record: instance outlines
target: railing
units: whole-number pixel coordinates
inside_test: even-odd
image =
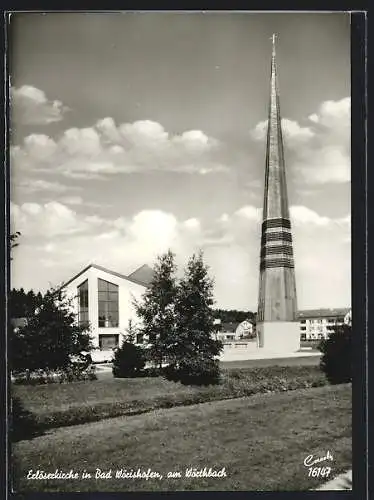
[[[229,342],[225,341],[224,343],[223,341],[224,348],[229,348],[246,349],[249,347],[251,347],[257,345],[256,342],[239,342],[235,341]]]

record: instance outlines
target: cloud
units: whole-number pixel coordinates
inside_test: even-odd
[[[282,129],[283,133],[287,139],[291,141],[291,144],[294,144],[295,141],[305,142],[309,140],[315,136],[315,132],[309,127],[304,127],[300,126],[298,122],[292,120],[286,119],[282,119]]]
[[[12,277],[15,286],[29,286],[24,277],[30,275],[30,269],[38,275],[39,282],[48,279],[48,283],[57,284],[69,278],[91,261],[122,273],[128,273],[144,263],[152,264],[157,255],[170,248],[177,254],[177,263],[181,272],[190,256],[200,248],[204,249],[205,257],[215,281],[215,295],[219,305],[232,308],[255,309],[257,305],[260,241],[259,209],[254,206],[244,206],[229,214],[225,213],[203,222],[195,217],[183,220],[177,218],[174,214],[158,210],[142,210],[128,217],[106,218],[96,215],[88,216],[57,202],[43,203],[25,203],[21,205],[11,204],[12,225],[22,232],[22,244],[14,250]],[[350,246],[345,243],[350,233],[350,216],[342,216],[335,219],[321,215],[304,206],[293,206],[291,210],[293,226],[295,257],[300,308],[346,305],[350,290]]]
[[[300,177],[300,181],[306,181],[313,184],[340,183],[344,183],[349,182],[351,177],[350,172],[351,168],[350,161],[350,156],[343,146],[336,145],[321,146],[318,150],[307,149],[303,151],[299,151],[297,156],[294,161],[293,167],[296,173]]]
[[[73,190],[82,189],[77,186],[67,186],[62,184],[58,182],[53,182],[40,179],[23,179],[16,182],[16,187],[27,193],[33,193],[37,192],[44,191],[51,193],[60,193]]]
[[[75,234],[89,231],[89,229],[99,225],[99,220],[91,218],[87,216],[78,216],[77,213],[62,203],[56,201],[52,201],[44,204],[36,203],[24,203],[20,205],[11,202],[11,215],[14,226],[23,235],[27,237],[40,238],[53,238],[58,236]]]
[[[350,97],[335,101],[330,100],[322,102],[317,112],[308,116],[309,126],[301,126],[298,122],[287,119],[282,119],[282,128],[285,140],[287,168],[295,180],[301,183],[307,182],[314,185],[330,183],[345,183],[350,181]],[[257,141],[264,141],[266,133],[267,121],[261,121],[251,132],[252,138]]]
[[[250,205],[248,205],[242,207],[235,212],[235,215],[241,216],[246,218],[247,219],[255,221],[259,221],[261,217],[262,213],[262,209],[260,209]]]
[[[200,221],[196,218],[191,218],[189,219],[184,221],[184,223],[183,223],[185,227],[192,230],[201,228],[200,227]]]
[[[310,121],[315,122],[313,123],[318,123],[319,119],[319,116],[315,113],[312,114],[308,117]]]
[[[349,182],[351,177],[350,142],[350,111],[351,103],[350,98],[346,98],[336,101],[329,100],[322,103],[319,108],[318,112],[309,116],[309,121],[313,123],[313,129],[315,132],[315,140],[310,142],[305,148],[300,148],[296,153],[292,159],[294,171],[299,177],[301,181],[306,181],[315,184],[338,183],[344,183]]]
[[[109,203],[105,203],[103,202],[99,203],[90,201],[88,201],[81,196],[64,196],[56,200],[66,205],[79,206],[94,208],[106,208],[111,207],[113,206]]]
[[[317,212],[305,206],[299,205],[294,205],[290,207],[290,217],[293,225],[306,230],[311,227],[321,226],[328,227],[326,226],[337,225],[343,228],[350,229],[351,218],[350,213],[346,216],[338,218],[332,218],[318,214]],[[252,224],[258,226],[262,219],[262,209],[251,205],[247,205],[235,210],[234,215],[238,218],[243,219]],[[224,214],[219,218],[220,222],[234,221],[234,219],[229,217],[228,214]]]
[[[310,224],[320,226],[325,226],[331,223],[331,219],[325,216],[321,216],[316,212],[304,206],[290,206],[290,216],[293,224],[302,226],[303,225],[308,225]]]
[[[131,240],[136,241],[149,248],[153,248],[153,252],[158,252],[173,245],[174,240],[176,236],[178,221],[174,215],[158,210],[143,210],[134,216],[128,226],[126,234]]]
[[[337,127],[340,128],[345,127],[350,128],[351,108],[351,99],[347,97],[337,101],[329,100],[322,103],[319,109],[318,113],[313,114],[309,116],[309,120],[315,123],[317,123],[329,128],[333,128]]]
[[[68,129],[56,140],[43,134],[32,134],[24,139],[23,144],[13,147],[11,151],[12,166],[18,171],[56,173],[73,178],[103,178],[108,175],[155,171],[168,171],[199,174],[204,175],[216,172],[226,172],[230,169],[219,160],[220,143],[216,139],[208,137],[200,130],[186,131],[179,135],[171,135],[157,122],[144,120],[116,125],[112,118],[108,117],[99,121],[92,127]]]
[[[282,130],[284,137],[290,141],[292,145],[298,144],[299,142],[303,142],[308,140],[315,135],[311,128],[307,127],[303,127],[299,125],[297,121],[290,120],[286,118],[283,118],[281,124],[282,122]],[[265,139],[267,131],[268,120],[265,120],[258,123],[255,127],[251,132],[252,137],[256,140],[261,140]]]
[[[340,218],[336,219],[337,223],[343,226],[351,227],[351,214],[348,214],[347,216]]]
[[[226,213],[225,213],[221,215],[218,220],[223,223],[225,223],[229,222],[230,218],[228,214]]]
[[[173,138],[173,142],[180,145],[187,150],[199,152],[209,151],[212,148],[218,146],[218,141],[205,135],[202,131],[198,130],[189,130],[191,131],[183,132],[180,136],[176,136]]]
[[[333,225],[338,225],[344,228],[350,229],[351,218],[350,214],[340,218],[332,218],[318,214],[317,212],[305,206],[299,205],[290,206],[290,216],[293,226],[301,227],[306,230],[311,227],[322,226],[327,227]],[[251,205],[246,205],[235,211],[234,215],[248,221],[252,224],[257,224],[261,222],[262,214],[262,209]],[[223,221],[233,220],[227,214],[223,214],[220,219],[221,223]]]
[[[10,93],[10,101],[12,116],[12,121],[16,127],[18,124],[32,125],[46,125],[55,122],[61,121],[69,108],[61,102],[57,100],[49,100],[43,91],[29,85],[24,85],[18,88],[11,86]]]

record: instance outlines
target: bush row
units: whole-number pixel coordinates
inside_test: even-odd
[[[252,369],[223,370],[220,384],[206,387],[194,387],[192,393],[186,393],[180,383],[175,383],[175,390],[163,395],[141,399],[137,399],[105,403],[99,402],[89,405],[83,402],[80,406],[53,412],[40,414],[33,416],[34,423],[33,432],[36,428],[39,433],[47,429],[82,424],[109,418],[144,413],[159,409],[190,405],[212,401],[249,396],[261,393],[273,393],[320,386],[325,385],[327,380],[318,367],[299,367],[271,367]],[[27,414],[28,422],[31,414]]]
[[[25,372],[14,374],[12,377],[14,385],[39,385],[55,383],[66,383],[89,380],[97,380],[96,370],[94,364],[89,367],[84,369],[72,366],[64,370],[55,371],[37,370],[30,372]]]

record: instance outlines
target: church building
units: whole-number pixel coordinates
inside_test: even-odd
[[[153,272],[151,268],[145,264],[127,276],[95,264],[90,264],[68,281],[62,286],[68,297],[73,298],[73,305],[79,324],[83,325],[90,324],[91,328],[91,334],[94,346],[101,351],[112,353],[114,348],[118,347],[127,331],[130,321],[135,325],[138,320],[133,303],[134,299],[139,299],[152,280]],[[142,343],[142,338],[136,338],[136,343]]]

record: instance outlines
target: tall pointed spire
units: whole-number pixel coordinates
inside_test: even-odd
[[[296,321],[297,305],[291,226],[289,215],[281,119],[277,77],[275,34],[272,35],[272,45],[271,73],[266,155],[262,232],[261,239],[260,270],[259,301],[258,307],[257,328],[260,347],[265,347],[272,350],[297,350],[300,343],[298,325]]]

